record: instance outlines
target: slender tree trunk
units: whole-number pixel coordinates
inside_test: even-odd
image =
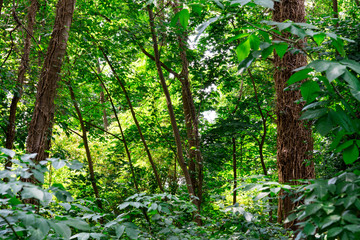
[[[338,19],[339,18],[338,11],[338,1],[336,0],[332,0],[333,8],[332,6],[334,14],[333,17],[334,15],[334,18]]]
[[[187,41],[187,32],[183,32],[177,36],[179,47],[179,52],[182,65],[182,70],[179,76],[179,79],[181,83],[182,89],[181,94],[182,92],[183,112],[184,112],[186,128],[187,132],[188,146],[189,170],[196,195],[199,199],[197,206],[200,212],[200,210],[202,199],[203,171],[203,162],[202,155],[200,149],[200,137],[198,127],[198,120],[195,107],[193,96],[191,90],[191,86],[189,78],[189,64],[186,51],[187,49],[186,43]],[[175,7],[174,10],[175,14],[181,10],[178,3],[174,3]]]
[[[359,7],[360,5],[360,1],[359,0],[355,0],[356,5]]]
[[[177,153],[179,164],[183,172],[185,178],[188,191],[191,197],[196,197],[195,193],[191,179],[190,174],[187,168],[183,154],[182,144],[178,127],[176,121],[175,115],[172,104],[170,94],[168,90],[162,69],[160,61],[160,57],[157,40],[155,29],[153,12],[150,6],[147,6],[148,14],[149,14],[150,26],[152,36],[154,53],[155,61],[161,85],[165,95],[169,114],[174,136],[177,149]],[[193,198],[192,200],[197,206],[197,200]]]
[[[25,81],[25,75],[29,66],[29,58],[31,46],[31,41],[33,33],[34,25],[35,21],[36,13],[38,9],[38,4],[36,0],[31,0],[30,3],[29,11],[27,15],[28,19],[26,35],[24,42],[24,48],[19,69],[19,71],[16,83],[16,89],[13,96],[11,103],[6,135],[6,140],[5,147],[12,150],[14,142],[16,133],[16,117],[17,107],[18,103],[22,96],[23,92],[23,85]],[[6,164],[6,167],[11,167],[11,163],[9,160]]]
[[[128,157],[128,159],[132,176],[134,182],[134,186],[137,191],[140,192],[138,183],[137,182],[135,173],[133,165],[131,156],[127,143],[120,121],[118,117],[115,105],[109,91],[108,90],[104,82],[100,76],[99,73],[99,71],[97,71],[97,73],[94,71],[99,81],[100,81],[101,87],[105,90],[108,97],[110,101],[114,114],[118,124],[122,138],[122,142],[123,142],[127,157]]]
[[[236,138],[234,137],[232,137],[232,142],[233,150],[232,154],[233,162],[233,174],[234,178],[233,189],[233,204],[235,204],[237,200],[236,201],[237,195],[237,189],[236,191],[237,185],[237,166],[236,149]]]
[[[1,15],[3,4],[3,0],[0,0],[0,17]]]
[[[251,69],[248,69],[248,73],[251,79],[254,91],[256,102],[257,107],[262,120],[263,130],[263,134],[260,134],[261,138],[261,141],[259,141],[255,136],[257,143],[258,141],[259,149],[259,154],[262,167],[264,175],[266,176],[268,175],[266,167],[264,160],[263,151],[263,146],[264,146],[267,134],[267,125],[266,123],[267,119],[264,114],[261,108],[257,92],[257,89],[255,84],[255,80],[250,70]]]
[[[161,192],[165,192],[164,191],[158,172],[155,164],[153,160],[147,144],[142,132],[140,125],[136,117],[136,115],[131,102],[129,96],[125,87],[112,65],[104,51],[101,49],[102,52],[105,59],[109,65],[114,75],[118,81],[127,101],[128,104],[131,111],[132,116],[137,127],[141,140],[143,143],[145,150],[147,154],[154,173],[157,182],[160,190]]]
[[[97,206],[101,209],[103,209],[101,200],[100,199],[98,188],[96,181],[93,164],[93,162],[88,142],[87,133],[83,119],[80,109],[77,103],[75,95],[70,83],[68,83],[68,86],[70,93],[73,105],[77,114],[82,132],[82,137],[86,154],[89,169],[90,179],[96,199]]]
[[[103,125],[105,130],[107,131],[108,127],[107,113],[105,108],[103,108]],[[104,85],[100,84],[101,89],[102,89],[100,93],[100,102],[103,106],[105,103],[105,99],[103,90],[103,86]],[[98,60],[97,67],[97,74],[100,74],[101,73],[100,64]]]
[[[281,60],[276,53],[274,59],[275,71],[274,75],[277,98],[276,100],[277,128],[277,157],[278,175],[280,183],[288,183],[295,184],[290,180],[299,179],[307,179],[315,177],[314,168],[313,164],[310,162],[312,157],[313,143],[310,127],[306,126],[304,122],[299,120],[303,104],[298,104],[294,102],[302,96],[299,91],[283,91],[286,86],[286,82],[293,73],[292,70],[307,64],[306,56],[299,54],[294,54],[287,52]],[[288,19],[294,22],[305,22],[305,11],[304,0],[284,0],[280,2],[275,2],[275,8],[273,14],[273,21],[282,22]],[[278,221],[282,222],[295,207],[293,203],[289,197],[280,196],[278,207]],[[286,227],[292,227],[294,223],[285,224]]]
[[[334,14],[333,16],[336,20],[336,22],[335,27],[339,27],[339,16],[338,11],[339,13],[338,8],[338,1],[336,0],[332,0],[333,8],[332,6]]]
[[[39,82],[38,82],[35,106],[32,119],[30,123],[27,141],[27,152],[32,153],[36,153],[38,154],[35,160],[37,162],[45,158],[45,151],[48,135],[51,131],[52,123],[54,117],[55,107],[54,99],[56,95],[57,83],[60,77],[60,73],[64,55],[66,52],[67,43],[75,5],[75,0],[59,0],[57,4],[55,22],[50,42],[48,48],[43,67]]]

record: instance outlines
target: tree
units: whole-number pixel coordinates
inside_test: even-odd
[[[59,0],[57,4],[55,21],[51,38],[48,47],[40,78],[37,87],[36,101],[32,119],[29,128],[27,142],[27,152],[32,153],[37,153],[36,161],[38,162],[45,159],[46,155],[45,151],[49,148],[49,144],[51,135],[55,108],[54,100],[56,95],[57,83],[60,78],[61,67],[66,51],[70,28],[72,21],[74,10],[76,0]]]
[[[278,174],[279,182],[284,183],[291,183],[291,180],[302,179],[311,179],[315,177],[314,167],[311,161],[311,156],[313,148],[313,143],[310,126],[306,126],[306,122],[299,120],[302,108],[305,105],[296,103],[301,97],[300,91],[296,90],[290,91],[284,91],[287,81],[293,73],[292,71],[307,64],[306,56],[300,53],[298,54],[287,52],[282,58],[275,54],[274,59],[275,72],[274,76],[276,92],[277,138],[277,156]],[[275,3],[273,14],[273,21],[282,22],[289,20],[296,22],[305,22],[305,9],[304,0],[291,1],[289,0],[285,0]],[[282,222],[294,208],[295,206],[290,197],[280,198],[278,208],[278,221]],[[292,222],[285,225],[288,227],[292,226]],[[289,35],[284,35],[284,37],[289,37]]]
[[[16,84],[16,88],[12,99],[9,112],[9,116],[6,134],[6,140],[5,147],[12,150],[14,142],[16,131],[15,126],[16,128],[16,118],[17,106],[20,99],[23,93],[23,86],[25,79],[25,75],[29,66],[29,58],[31,47],[31,42],[33,37],[33,33],[35,21],[36,14],[38,7],[38,2],[35,0],[31,0],[30,5],[27,16],[28,20],[27,27],[25,28],[26,36],[24,42],[24,47],[20,65]],[[18,18],[14,9],[13,11],[13,15],[15,19],[19,19]],[[9,161],[6,165],[6,167],[10,167],[11,162]]]

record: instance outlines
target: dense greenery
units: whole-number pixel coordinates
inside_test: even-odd
[[[305,1],[306,22],[274,21],[272,10],[283,7],[278,0],[245,0],[137,1],[77,0],[73,15],[61,14],[62,9],[69,6],[70,0],[37,1],[33,0],[0,1],[0,124],[1,130],[0,147],[0,239],[276,239],[360,239],[360,174],[359,159],[360,137],[360,4],[357,0]],[[289,110],[279,111],[278,87],[274,82],[275,74],[290,69],[293,74],[284,81],[285,88],[280,90],[298,92],[296,103],[301,111],[296,120],[312,131],[312,141],[302,143],[311,145],[312,151],[300,163],[314,169],[315,179],[293,179],[283,182],[280,177],[279,147],[283,142],[278,132],[279,116]],[[308,63],[295,70],[290,64],[283,70],[275,63],[301,54]],[[39,141],[32,140],[39,132],[34,123],[43,112],[48,122]],[[43,101],[40,96],[49,91],[48,84],[56,90],[55,107],[46,105],[54,100]],[[289,198],[293,205],[284,222],[277,210]],[[58,80],[41,83],[60,61],[61,71],[53,72]],[[66,16],[72,20],[71,27],[61,25]],[[66,54],[51,60],[51,55],[65,50]],[[65,37],[59,45],[55,40],[58,36]]]

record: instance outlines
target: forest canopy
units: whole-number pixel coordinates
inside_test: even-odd
[[[356,0],[168,0],[131,1],[127,0],[47,0],[0,0],[0,146],[0,239],[242,239],[360,239],[360,172],[359,159],[360,135],[360,2]]]

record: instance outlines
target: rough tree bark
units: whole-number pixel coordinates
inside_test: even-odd
[[[54,100],[56,95],[57,83],[60,78],[60,75],[63,58],[66,52],[67,43],[69,36],[69,32],[72,20],[76,0],[59,0],[57,4],[55,21],[53,30],[48,47],[39,82],[38,81],[37,89],[35,107],[29,128],[27,142],[27,153],[37,153],[37,156],[35,160],[37,162],[45,158],[45,151],[54,116],[55,106]]]
[[[20,65],[18,75],[16,82],[16,88],[11,102],[9,116],[6,134],[6,140],[5,147],[12,150],[14,142],[16,133],[15,125],[16,127],[16,117],[17,107],[18,103],[22,96],[23,92],[23,85],[25,81],[25,75],[29,66],[29,58],[31,47],[31,41],[33,33],[34,26],[36,14],[38,9],[38,4],[36,0],[31,0],[30,5],[27,16],[28,20],[27,25],[26,37],[24,41],[24,47]],[[7,167],[11,167],[11,163],[12,162],[8,161],[5,166]]]
[[[306,56],[302,54],[292,54],[287,52],[281,60],[276,53],[274,59],[275,71],[274,76],[277,99],[276,98],[277,132],[277,157],[278,175],[280,183],[295,183],[290,180],[297,179],[307,179],[315,177],[314,168],[313,164],[306,162],[311,160],[313,147],[313,142],[311,134],[311,129],[307,127],[305,122],[299,120],[303,105],[295,103],[296,100],[300,99],[301,95],[299,91],[283,91],[286,86],[286,82],[293,73],[292,70],[307,64]],[[288,19],[295,22],[305,22],[305,11],[304,0],[285,0],[275,3],[273,15],[273,21],[282,22]],[[282,198],[280,195],[278,207],[278,221],[282,222],[294,208],[294,205],[289,197]],[[287,223],[285,227],[292,227],[294,223]]]
[[[102,204],[99,193],[94,171],[93,162],[88,142],[87,133],[82,115],[79,107],[77,103],[75,95],[72,87],[70,83],[68,83],[68,87],[70,94],[72,102],[79,120],[82,133],[81,137],[82,137],[86,154],[89,169],[90,179],[94,192],[96,199],[97,206],[101,209],[103,209]]]

